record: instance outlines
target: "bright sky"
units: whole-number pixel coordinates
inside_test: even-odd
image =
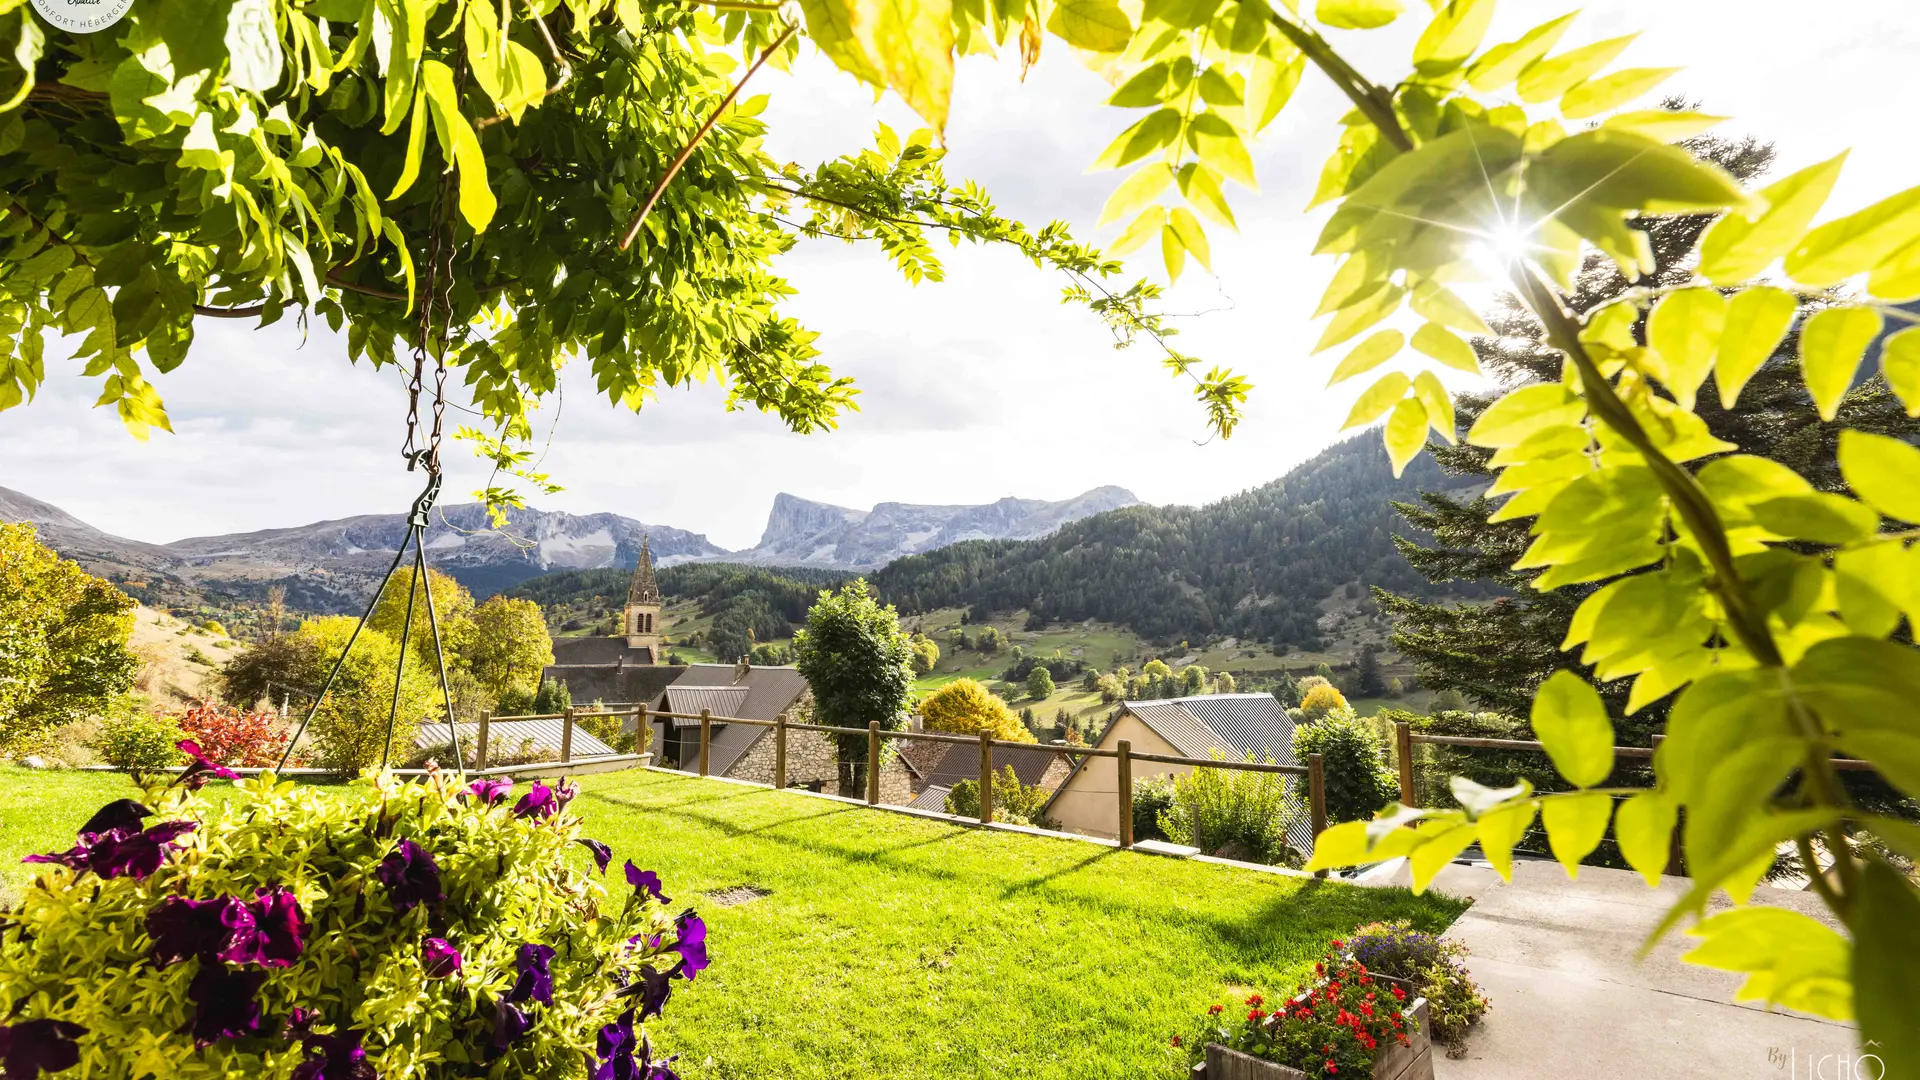
[[[584,364],[569,369],[565,405],[545,465],[568,490],[537,505],[580,513],[608,511],[701,532],[727,548],[754,544],[777,491],[862,508],[877,502],[974,503],[1011,495],[1059,499],[1101,484],[1122,484],[1150,503],[1202,503],[1273,479],[1332,441],[1360,382],[1321,389],[1340,352],[1308,357],[1319,327],[1308,320],[1333,264],[1307,256],[1320,219],[1301,214],[1346,104],[1310,70],[1298,95],[1255,150],[1262,191],[1234,193],[1239,235],[1212,229],[1215,277],[1190,266],[1168,309],[1203,314],[1184,320],[1183,350],[1239,370],[1257,384],[1245,424],[1232,440],[1207,442],[1201,411],[1146,346],[1118,352],[1092,315],[1058,304],[1060,280],[1006,251],[963,249],[947,253],[948,281],[908,287],[875,249],[805,243],[780,266],[800,293],[788,310],[819,333],[824,358],[863,387],[863,408],[832,433],[797,437],[761,414],[724,414],[716,388],[670,393],[635,416],[596,398]],[[0,484],[51,502],[109,532],[152,541],[404,510],[418,486],[397,458],[405,405],[397,375],[346,365],[344,342],[319,327],[303,342],[290,324],[256,332],[247,324],[203,319],[189,362],[158,381],[178,432],[135,443],[109,411],[89,408],[98,389],[49,349],[49,380],[35,404],[0,414]],[[1562,47],[1643,28],[1621,64],[1689,67],[1667,86],[1737,120],[1721,129],[1776,140],[1782,173],[1854,147],[1831,207],[1848,210],[1920,181],[1920,143],[1910,135],[1914,57],[1920,56],[1920,31],[1905,0],[1852,0],[1818,9],[1784,0],[1618,0],[1589,9]],[[975,58],[962,63],[949,133],[948,176],[982,180],[1006,212],[1035,224],[1062,217],[1084,238],[1113,239],[1093,226],[1117,175],[1083,170],[1135,115],[1102,106],[1103,85],[1052,40],[1049,53],[1023,86],[1015,64]],[[877,119],[906,131],[918,125],[895,99],[880,102],[815,55],[788,76],[763,71],[773,154],[811,165],[865,145]],[[1382,31],[1331,35],[1364,71],[1386,78],[1403,68],[1420,19]],[[1506,0],[1489,41],[1504,40],[1564,10],[1565,0]],[[484,480],[483,466],[454,449],[447,489],[456,502]],[[1139,274],[1158,273],[1157,246],[1136,257]]]

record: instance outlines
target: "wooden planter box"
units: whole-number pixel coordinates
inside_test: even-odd
[[[1411,1010],[1418,1022],[1418,1032],[1410,1036],[1410,1045],[1388,1044],[1377,1057],[1370,1075],[1375,1080],[1434,1080],[1429,1027],[1429,1008],[1425,998],[1416,998]],[[1297,1069],[1242,1053],[1216,1044],[1208,1044],[1205,1049],[1205,1060],[1193,1069],[1192,1080],[1326,1080],[1322,1077],[1309,1077]]]

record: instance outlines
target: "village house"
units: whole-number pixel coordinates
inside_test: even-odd
[[[1292,748],[1293,724],[1275,697],[1262,693],[1204,695],[1160,700],[1124,702],[1094,744],[1099,749],[1114,749],[1121,740],[1128,740],[1132,752],[1206,759],[1218,755],[1240,760],[1269,760],[1282,764],[1296,764]],[[1066,779],[1042,812],[1064,831],[1111,838],[1118,836],[1118,764],[1114,758],[1085,757]],[[1160,776],[1177,776],[1191,772],[1191,766],[1132,762],[1134,781]]]
[[[912,775],[913,799],[907,804],[919,809],[946,813],[946,801],[954,786],[963,781],[978,782],[980,775],[980,756],[976,745],[912,742],[902,744],[900,757]],[[1039,788],[1051,792],[1059,788],[1072,771],[1070,758],[1057,749],[1043,745],[1013,747],[995,746],[991,765],[997,776],[1010,765],[1022,786]]]

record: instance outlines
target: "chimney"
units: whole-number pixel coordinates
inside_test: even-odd
[[[737,665],[735,675],[737,681],[743,678],[751,671],[751,667],[748,654],[740,654]]]

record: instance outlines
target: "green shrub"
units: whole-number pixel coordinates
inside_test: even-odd
[[[705,965],[705,926],[691,911],[676,917],[659,894],[657,879],[629,866],[627,881],[608,888],[578,856],[579,821],[564,810],[570,792],[537,784],[516,804],[507,781],[482,781],[463,791],[441,774],[415,784],[368,778],[345,790],[323,791],[262,776],[211,802],[181,787],[148,790],[143,803],[120,799],[98,813],[73,851],[35,858],[48,864],[0,929],[0,1008],[13,1026],[37,1022],[36,1036],[50,1033],[85,1075],[104,1078],[425,1076],[580,1077],[584,1052],[629,1057],[639,1037],[632,1024]],[[626,1060],[606,1075],[647,1075]]]
[[[1491,1004],[1465,967],[1466,946],[1459,942],[1414,930],[1408,921],[1375,922],[1357,928],[1347,943],[1348,952],[1371,972],[1402,980],[1411,986],[1415,995],[1428,998],[1432,1039],[1453,1048],[1462,1047],[1467,1028],[1481,1019]]]
[[[1300,724],[1293,734],[1293,750],[1297,760],[1305,763],[1312,752],[1323,755],[1327,812],[1330,823],[1369,819],[1380,809],[1398,798],[1398,780],[1385,761],[1386,744],[1374,724],[1348,710],[1336,710],[1317,720]]]
[[[100,719],[100,727],[91,744],[92,749],[108,764],[122,768],[144,770],[167,769],[181,764],[186,759],[175,746],[185,736],[177,720],[171,717],[153,715],[142,695],[123,695],[109,704]]]
[[[1158,816],[1159,832],[1175,843],[1190,843],[1214,855],[1277,865],[1297,865],[1303,859],[1287,842],[1288,825],[1300,809],[1297,798],[1288,791],[1287,778],[1282,774],[1198,767],[1191,772],[1173,779],[1173,805]],[[1213,756],[1225,760],[1217,750]]]
[[[1139,840],[1172,840],[1160,827],[1160,816],[1173,807],[1175,795],[1175,782],[1171,775],[1138,779],[1134,780],[1132,802],[1134,839]],[[1184,837],[1177,842],[1186,843]]]
[[[349,774],[376,766],[384,760],[403,761],[412,749],[415,731],[423,718],[443,719],[443,699],[437,676],[412,656],[399,682],[399,704],[397,714],[393,710],[396,668],[401,654],[397,643],[369,627],[361,631],[310,726],[315,756],[320,765]],[[349,641],[357,620],[344,615],[308,621],[296,633],[315,642],[325,663],[330,667]],[[390,752],[388,745],[388,717],[393,716]]]
[[[1050,797],[1050,792],[1037,786],[1029,787],[1021,784],[1012,766],[1008,764],[993,776],[993,798],[996,820],[1015,824],[1038,825],[1042,822],[1040,812]],[[945,811],[956,816],[977,818],[980,810],[979,783],[974,780],[959,781],[950,791],[945,802]]]

